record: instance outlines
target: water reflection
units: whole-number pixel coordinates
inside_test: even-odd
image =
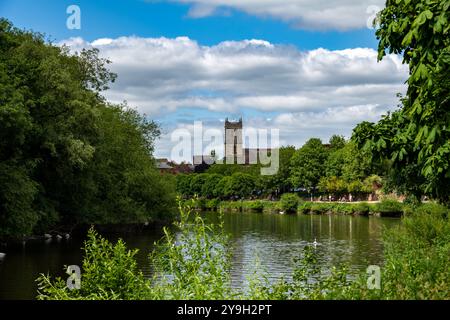
[[[327,268],[346,262],[353,271],[365,269],[369,264],[382,264],[381,232],[383,228],[399,223],[400,219],[370,217],[287,215],[241,213],[228,213],[224,215],[226,232],[230,234],[233,253],[232,276],[233,286],[241,286],[248,275],[252,274],[257,256],[261,266],[267,271],[272,280],[291,273],[293,265],[293,258],[300,255],[304,246],[313,242],[316,237],[318,244],[315,249],[319,256],[319,262]],[[62,270],[64,265],[81,264],[81,255],[82,239],[72,238],[58,242],[53,241],[49,244],[41,243],[28,243],[24,246],[5,248],[8,256],[0,264],[0,299],[33,299],[36,295],[36,287],[35,280],[39,273],[48,273],[65,277]],[[120,236],[125,240],[130,248],[139,248],[138,262],[144,273],[149,276],[150,268],[148,257],[153,243],[163,235],[160,229],[136,234],[106,235],[111,240],[115,240]],[[218,221],[217,213],[204,213],[207,220],[213,222]]]
[[[304,247],[313,243],[315,238],[319,244],[315,248],[319,258],[319,263],[327,269],[343,263],[347,264],[351,272],[355,272],[366,269],[369,264],[381,264],[383,260],[381,236],[383,228],[399,223],[400,219],[394,219],[371,217],[359,217],[332,215],[298,215],[248,214],[230,213],[225,216],[225,229],[231,236],[233,247],[233,259],[232,278],[235,286],[240,286],[253,271],[256,259],[267,272],[271,280],[279,279],[283,275],[285,276],[291,274],[294,258],[301,256]],[[206,214],[210,220],[216,219],[216,213]]]

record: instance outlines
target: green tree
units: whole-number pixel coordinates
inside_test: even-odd
[[[205,183],[209,174],[205,173],[198,173],[200,174],[196,174],[191,178],[190,185],[190,194],[192,195],[196,195],[194,194],[201,196],[202,194],[202,190]]]
[[[158,125],[125,105],[110,105],[103,98],[102,93],[117,76],[107,69],[109,61],[98,57],[98,50],[84,50],[78,54],[71,54],[67,48],[48,44],[41,35],[17,29],[4,19],[0,19],[0,219],[0,237],[20,237],[47,230],[56,224],[70,225],[78,223],[122,223],[147,221],[157,217],[175,205],[173,187],[170,181],[162,179],[156,169],[152,156],[154,141],[160,134]]]
[[[185,174],[180,174],[176,176],[176,188],[177,192],[183,196],[187,197],[192,195],[190,185],[193,175]]]
[[[387,115],[376,124],[366,122],[357,126],[354,131],[354,139],[360,147],[364,146],[373,153],[375,158],[387,159],[391,160],[391,173],[397,181],[403,181],[400,185],[402,190],[419,198],[425,194],[444,202],[450,202],[450,99],[450,79],[447,74],[450,67],[450,39],[449,34],[450,2],[439,0],[387,0],[385,8],[380,13],[377,19],[379,26],[376,32],[379,43],[379,60],[383,59],[387,52],[403,55],[403,62],[408,64],[410,72],[407,94],[401,101],[402,105],[400,109]]]
[[[228,187],[232,183],[232,179],[231,176],[223,176],[219,182],[216,185],[214,189],[214,192],[217,196],[218,197],[222,199],[226,199],[229,198],[230,194],[228,192],[232,189]]]
[[[316,188],[321,177],[325,175],[325,163],[328,157],[328,151],[320,139],[312,138],[305,143],[301,148],[294,153],[291,160],[291,181],[294,187],[302,187],[312,191],[315,187]]]
[[[292,188],[292,184],[290,179],[291,163],[291,159],[295,152],[295,146],[287,146],[279,148],[279,168],[278,172],[274,175],[265,176],[261,176],[261,181],[259,184],[259,189],[265,190],[271,192],[277,192],[281,193],[288,192]]]
[[[255,183],[254,177],[252,175],[240,172],[237,172],[232,175],[230,180],[227,183],[225,190],[225,194],[236,197],[241,198],[249,197],[254,189]]]
[[[329,142],[331,150],[334,151],[340,149],[341,149],[346,145],[346,141],[344,137],[344,136],[335,134],[330,138]]]
[[[217,196],[221,195],[216,193],[216,185],[219,183],[223,176],[218,174],[208,174],[204,183],[202,187],[202,196],[209,198],[210,198],[219,197]]]

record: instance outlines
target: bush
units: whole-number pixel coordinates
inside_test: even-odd
[[[403,204],[400,202],[396,200],[392,199],[384,199],[380,201],[382,202],[377,203],[375,206],[374,210],[384,216],[397,216],[402,215],[403,211]]]
[[[439,217],[448,217],[449,212],[449,208],[446,207],[442,205],[435,203],[424,203],[414,208],[414,212],[417,214],[422,214],[420,213],[432,215]]]
[[[370,211],[370,207],[368,203],[364,202],[361,202],[354,205],[354,213],[355,213],[363,215],[368,215]]]
[[[102,300],[143,299],[147,297],[150,290],[150,284],[138,269],[135,257],[139,250],[127,250],[124,242],[120,240],[114,245],[98,235],[92,228],[88,233],[88,238],[83,248],[84,254],[82,269],[82,277],[80,289],[76,290],[67,290],[66,282],[57,277],[54,281],[48,276],[41,274],[37,280],[38,284],[38,299],[43,300],[93,299],[98,300]]]
[[[262,212],[264,208],[264,202],[260,200],[255,200],[251,201],[245,201],[243,204],[244,208],[247,209],[257,212]]]
[[[332,203],[312,203],[311,207],[310,208],[310,213],[315,214],[322,214],[334,212],[333,211],[336,205]]]
[[[241,201],[222,201],[221,204],[221,208],[228,210],[241,211],[243,207],[243,202]]]
[[[211,200],[207,200],[205,204],[205,208],[209,210],[217,210],[219,208],[220,204],[220,200],[218,199],[209,199]]]
[[[300,202],[300,198],[295,194],[290,193],[286,193],[281,196],[280,200],[280,204],[281,210],[285,211],[286,212],[296,212],[298,206]]]
[[[333,213],[338,214],[340,214],[349,215],[354,213],[355,211],[355,205],[350,203],[338,203],[333,206],[332,205],[330,209]]]
[[[312,202],[302,202],[297,208],[297,212],[303,214],[307,214],[311,213]]]

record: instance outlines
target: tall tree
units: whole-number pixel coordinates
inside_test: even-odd
[[[303,146],[294,153],[291,160],[291,181],[294,187],[302,187],[311,190],[316,188],[321,177],[325,175],[325,163],[328,157],[329,152],[320,139],[312,138],[306,142]]]
[[[392,166],[391,172],[397,181],[401,181],[401,189],[417,198],[424,194],[438,199],[442,202],[450,202],[450,81],[448,74],[450,68],[450,9],[450,0],[388,0],[385,7],[378,16],[379,27],[376,32],[379,43],[379,60],[383,59],[386,52],[403,55],[403,62],[409,65],[410,75],[407,81],[408,87],[407,94],[401,101],[401,109],[387,115],[376,124],[366,122],[357,126],[354,131],[354,139],[359,145],[372,151],[374,157],[390,159]]]
[[[71,54],[68,49],[46,43],[41,35],[14,28],[10,22],[0,18],[0,238],[16,237],[44,231],[58,223],[66,224],[81,223],[121,223],[146,221],[156,218],[174,204],[172,185],[166,180],[162,180],[156,170],[152,156],[154,141],[159,135],[158,125],[124,105],[109,105],[101,94],[116,77],[107,67],[109,61],[99,58],[97,50],[84,50],[78,54]]]

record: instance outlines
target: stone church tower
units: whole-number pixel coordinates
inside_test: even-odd
[[[243,147],[243,141],[242,137],[243,135],[242,130],[243,126],[241,117],[238,122],[234,122],[228,121],[228,118],[226,118],[225,123],[225,160],[227,164],[235,163],[240,164],[245,164],[245,157]]]

